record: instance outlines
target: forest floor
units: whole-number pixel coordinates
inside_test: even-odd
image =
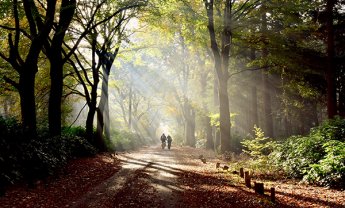
[[[43,181],[37,181],[35,189],[28,189],[25,184],[10,187],[4,196],[0,198],[0,207],[20,208],[25,207],[74,207],[79,208],[90,207],[94,208],[127,207],[215,207],[241,207],[245,208],[272,207],[345,207],[345,191],[335,190],[319,187],[303,185],[292,181],[271,181],[266,188],[275,187],[276,193],[276,203],[271,202],[268,191],[263,197],[255,193],[252,189],[248,188],[243,184],[243,179],[222,169],[216,169],[216,163],[220,162],[223,166],[225,162],[216,157],[213,153],[204,150],[185,147],[174,147],[170,150],[163,150],[157,146],[143,148],[137,151],[116,154],[104,154],[89,158],[76,159],[68,164],[64,170],[56,176]],[[205,164],[198,158],[201,154],[207,159]]]

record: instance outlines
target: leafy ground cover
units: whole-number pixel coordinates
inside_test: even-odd
[[[107,154],[89,158],[75,160],[69,163],[65,170],[60,173],[59,177],[36,183],[36,188],[30,190],[24,185],[13,186],[9,189],[4,197],[0,197],[0,203],[2,207],[136,207],[337,207],[345,207],[345,191],[329,189],[321,187],[305,185],[290,180],[280,181],[263,181],[267,188],[272,186],[276,188],[276,202],[272,204],[266,191],[266,196],[260,196],[251,189],[244,186],[243,179],[237,175],[216,167],[216,162],[221,162],[221,167],[227,163],[218,158],[212,153],[204,150],[184,147],[174,148],[170,151],[162,150],[158,147],[147,147],[130,153],[122,153],[113,157]],[[205,164],[199,158],[201,153],[206,160]]]
[[[101,183],[115,173],[120,169],[119,160],[115,160],[107,154],[92,157],[77,159],[72,161],[61,171],[57,177],[51,177],[44,181],[37,181],[35,188],[28,188],[26,184],[20,184],[10,187],[7,191],[4,197],[0,197],[0,207],[6,207],[10,208],[19,207],[17,208],[26,207],[67,207],[89,190]]]

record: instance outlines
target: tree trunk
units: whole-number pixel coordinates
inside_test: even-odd
[[[93,144],[94,140],[93,123],[96,110],[96,109],[93,104],[92,107],[90,104],[88,114],[87,113],[86,127],[86,134],[88,141],[92,142]]]
[[[210,124],[210,117],[206,115],[205,117],[204,115],[204,123],[206,134],[206,149],[213,149],[214,147],[214,145],[212,133],[212,126]]]
[[[271,105],[272,105],[270,92],[269,79],[268,75],[264,70],[262,74],[263,86],[263,95],[264,113],[264,123],[265,121],[264,129],[265,135],[272,138],[274,136],[273,133],[273,121],[272,110]]]
[[[252,82],[253,84],[251,88],[251,101],[252,105],[251,116],[251,128],[250,133],[254,134],[253,130],[254,128],[254,126],[259,126],[258,111],[258,103],[257,92],[257,88],[255,83],[257,82],[257,72],[253,72]],[[255,54],[255,50],[253,47],[251,50],[251,59],[253,62],[256,58]]]
[[[51,64],[50,69],[50,76],[51,86],[49,100],[48,112],[49,130],[51,136],[61,135],[61,103],[63,84],[63,65],[62,60],[61,51],[57,51],[53,53],[52,52],[52,57],[50,61]]]
[[[252,86],[251,91],[252,110],[251,112],[252,112],[251,126],[251,130],[253,130],[255,125],[258,126],[259,124],[258,115],[258,111],[257,94],[257,88],[256,86]]]
[[[188,139],[189,143],[188,145],[192,147],[195,147],[196,143],[195,132],[195,113],[194,109],[190,109],[192,110],[190,112],[191,114],[189,118],[188,127],[189,131],[187,132],[189,132]]]
[[[100,124],[97,124],[97,135],[102,136],[104,131],[106,139],[110,139],[110,126],[109,105],[109,94],[108,89],[110,72],[111,68],[116,56],[117,56],[119,50],[118,46],[113,53],[112,53],[105,51],[101,51],[98,55],[99,58],[102,66],[103,72],[102,87],[100,104],[99,105],[99,114],[102,114],[102,116],[99,116],[97,120]]]
[[[95,140],[96,145],[101,152],[106,151],[106,146],[103,135],[104,124],[103,122],[104,120],[103,115],[103,111],[102,113],[101,109],[97,108],[97,125],[96,142]]]
[[[333,16],[333,10],[335,2],[334,0],[327,0],[326,10],[327,16],[327,21],[326,25],[327,29],[327,68],[326,72],[327,90],[327,106],[328,118],[330,119],[337,115],[336,91],[335,82],[335,77],[334,50],[334,37]]]
[[[103,141],[103,133],[102,131],[100,135],[99,133],[99,126],[97,126],[97,133],[94,137],[93,130],[93,124],[95,113],[96,110],[97,112],[97,120],[99,123],[99,110],[97,107],[97,90],[99,82],[99,69],[100,65],[96,65],[96,51],[97,37],[97,33],[93,33],[95,34],[91,34],[92,38],[91,40],[92,58],[92,73],[94,82],[92,86],[91,87],[90,99],[88,102],[89,110],[88,115],[88,119],[86,125],[87,130],[89,139],[96,142],[96,146],[101,150],[105,149],[104,148]],[[102,121],[103,123],[103,119],[102,117]]]
[[[215,143],[214,141],[214,148],[217,152],[219,150],[220,142],[220,132],[218,128],[217,127],[213,127],[213,131],[214,139]]]
[[[61,4],[60,13],[60,18],[50,47],[45,47],[48,51],[48,57],[50,61],[50,74],[51,88],[49,100],[48,115],[49,127],[49,131],[52,136],[61,135],[61,100],[63,92],[63,68],[65,60],[63,60],[62,53],[62,46],[65,35],[68,28],[72,20],[76,7],[76,0],[63,0]]]
[[[211,48],[214,56],[215,65],[215,69],[217,74],[218,80],[218,90],[219,102],[220,124],[220,136],[221,152],[231,151],[231,142],[230,119],[229,101],[227,89],[227,84],[229,76],[228,72],[230,51],[231,43],[231,15],[232,1],[228,0],[225,1],[224,13],[223,18],[223,25],[221,37],[221,48],[219,48],[217,41],[214,24],[214,13],[213,8],[214,4],[213,0],[209,1],[204,1],[208,19],[208,29],[210,37],[211,44]]]
[[[132,129],[132,114],[133,116],[132,109],[132,83],[130,83],[129,98],[129,104],[128,108],[129,106],[128,115],[128,128],[130,132]],[[129,81],[132,82],[132,81],[133,80]]]
[[[26,66],[24,72],[20,75],[19,82],[19,88],[21,112],[22,116],[22,123],[25,134],[26,135],[28,135],[29,139],[35,138],[37,135],[36,124],[37,126],[36,116],[35,93],[35,78],[37,70],[37,65],[33,64]]]
[[[109,121],[110,123],[109,112],[108,93],[109,93],[108,84],[110,71],[110,67],[109,70],[107,67],[103,67],[103,72],[101,96],[100,102],[98,107],[102,115],[100,118],[99,116],[97,121],[102,123],[104,124],[100,125],[97,126],[102,128],[97,128],[98,133],[99,135],[102,131],[102,135],[104,133],[106,139],[110,139],[110,134]],[[101,118],[104,120],[100,121],[99,119]]]
[[[292,135],[292,126],[287,114],[285,114],[284,117],[284,122],[283,120],[284,126],[284,135],[287,137],[291,135]]]
[[[202,116],[203,123],[201,124],[204,126],[206,137],[206,143],[205,148],[208,149],[212,149],[214,148],[214,144],[212,134],[212,127],[210,122],[211,120],[209,116],[208,115],[209,112],[206,99],[207,85],[207,80],[209,73],[206,68],[202,68],[203,70],[200,77],[200,95],[202,99],[203,112],[201,116]],[[198,61],[201,66],[205,66],[205,60],[201,59],[201,56],[198,56]]]
[[[266,61],[268,54],[266,35],[267,31],[267,23],[266,10],[264,5],[263,4],[262,25],[263,46],[262,51],[262,57],[265,61],[265,64],[264,69],[262,73],[263,91],[264,115],[264,123],[265,121],[264,129],[265,135],[272,138],[274,136],[273,133],[273,120],[272,111],[271,104],[272,106],[270,90],[269,79],[268,71]]]
[[[219,90],[219,84],[217,75],[217,71],[215,70],[214,69],[214,73],[213,88],[213,100],[214,106],[215,108],[219,108],[219,96],[218,98]]]
[[[222,153],[226,151],[231,151],[231,136],[230,138],[231,133],[230,130],[231,126],[230,121],[229,102],[227,88],[227,79],[224,79],[220,78],[219,81],[219,90],[220,110],[220,141],[221,149],[220,149]]]
[[[344,78],[344,74],[341,75],[341,79],[339,82],[339,84],[343,86],[339,87],[339,105],[338,107],[339,111],[339,115],[344,118],[345,118],[345,87]]]
[[[99,82],[98,71],[95,67],[93,70],[94,78],[94,83],[91,88],[90,98],[90,102],[88,102],[89,111],[88,112],[86,123],[86,130],[87,136],[89,141],[93,141],[96,139],[96,144],[97,143],[99,144],[101,142],[97,142],[98,141],[103,140],[103,135],[101,134],[102,135],[97,134],[95,139],[93,129],[94,126],[93,124],[94,122],[94,118],[97,107],[97,87]],[[99,126],[97,126],[97,133],[99,129]],[[98,146],[98,148],[102,148],[102,146]],[[98,114],[98,110],[97,109],[97,114]],[[96,120],[99,121],[99,119]],[[98,119],[98,115],[97,116]]]
[[[195,112],[193,108],[190,105],[186,99],[184,107],[185,113],[185,137],[186,145],[193,147],[195,147],[196,142],[195,137]]]

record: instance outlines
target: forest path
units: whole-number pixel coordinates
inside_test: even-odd
[[[195,148],[185,147],[173,147],[172,150],[162,150],[159,146],[142,148],[141,150],[129,153],[122,153],[116,156],[121,160],[122,169],[108,179],[92,189],[67,207],[85,208],[102,208],[127,207],[134,208],[138,207],[161,208],[168,208],[175,207],[182,208],[189,207],[196,208],[205,207],[220,208],[224,207],[245,208],[260,208],[277,207],[281,208],[308,207],[345,207],[344,200],[345,193],[341,191],[329,190],[319,187],[304,186],[297,184],[274,182],[269,182],[270,186],[276,186],[276,203],[271,202],[268,194],[262,196],[255,194],[253,190],[245,187],[241,178],[221,169],[216,169],[215,164],[220,161],[222,167],[227,163],[217,158],[213,152]],[[205,164],[199,158],[201,154],[207,159]]]
[[[100,203],[104,207],[176,207],[176,204],[179,199],[179,194],[183,193],[183,189],[176,178],[186,170],[197,164],[193,163],[185,163],[186,152],[188,152],[188,148],[184,148],[167,150],[167,149],[162,150],[160,146],[147,147],[135,152],[129,153],[122,153],[116,156],[121,160],[122,165],[122,169],[111,177],[98,186],[94,188],[77,201],[70,207],[100,207]]]
[[[0,197],[0,208],[20,208],[24,207],[35,208],[46,208],[69,207],[82,208],[86,207],[97,208],[114,208],[121,207],[140,208],[166,208],[174,207],[181,208],[198,208],[202,207],[207,208],[231,207],[238,208],[261,208],[273,207],[286,208],[304,207],[345,208],[345,191],[305,185],[292,181],[265,181],[265,188],[276,187],[276,203],[270,202],[268,193],[263,196],[254,193],[253,189],[246,188],[242,178],[220,168],[215,167],[216,162],[221,162],[221,167],[227,163],[216,158],[214,153],[202,149],[186,147],[177,147],[173,146],[172,150],[162,150],[159,146],[154,147],[145,147],[137,151],[117,154],[115,158],[108,153],[96,155],[94,157],[80,158],[69,162],[62,172],[43,181],[37,181],[35,189],[28,189],[25,184],[19,184],[9,187],[4,196]],[[202,154],[207,159],[205,164],[198,157]]]

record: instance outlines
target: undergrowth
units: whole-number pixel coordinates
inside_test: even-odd
[[[291,136],[282,142],[278,142],[264,136],[264,132],[259,128],[255,127],[255,138],[244,140],[242,143],[244,147],[241,159],[234,163],[235,168],[243,167],[251,170],[259,175],[265,175],[271,178],[281,178],[281,176],[286,176],[291,178],[300,179],[305,182],[319,185],[338,188],[345,187],[345,120],[340,118],[336,118],[325,122],[320,126],[312,129],[308,136]]]
[[[0,117],[0,192],[4,192],[4,187],[19,181],[27,181],[29,186],[33,186],[35,180],[44,178],[52,174],[67,163],[68,160],[72,158],[93,155],[98,151],[93,146],[89,144],[83,135],[84,135],[83,129],[79,127],[75,127],[63,129],[62,135],[57,137],[50,137],[47,129],[39,129],[37,138],[33,139],[28,139],[25,134],[21,131],[21,124],[14,119]]]

